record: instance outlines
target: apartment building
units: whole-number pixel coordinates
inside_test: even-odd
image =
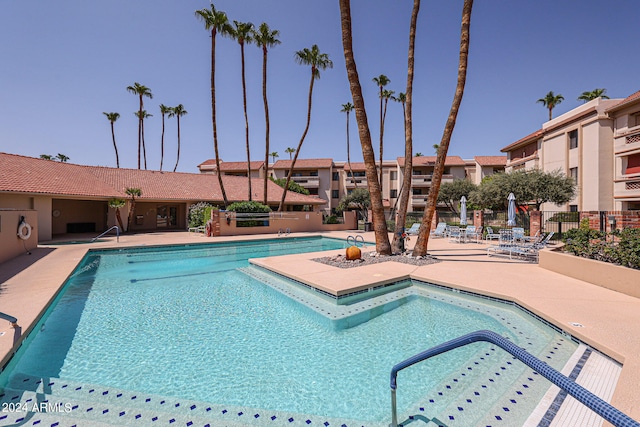
[[[606,100],[599,98],[586,103],[543,124],[542,128],[501,149],[507,155],[506,172],[537,168],[547,172],[559,170],[577,182],[577,190],[575,198],[562,207],[549,203],[543,205],[542,210],[598,211],[640,209],[640,91],[624,99]]]
[[[232,176],[242,176],[247,177],[248,171],[247,162],[226,162],[220,161],[220,168],[223,175]],[[250,174],[251,178],[263,178],[265,173],[265,165],[264,161],[250,161]],[[211,173],[215,174],[217,169],[215,159],[209,159],[198,165],[198,168],[201,173]]]

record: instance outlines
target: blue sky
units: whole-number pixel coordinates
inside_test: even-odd
[[[172,106],[182,103],[189,113],[181,119],[181,153],[178,171],[197,172],[198,163],[213,157],[210,102],[210,37],[193,12],[210,4],[202,0],[112,0],[108,2],[65,0],[54,2],[5,0],[0,15],[0,151],[30,156],[61,153],[70,157],[72,163],[116,166],[109,123],[102,112],[119,112],[121,116],[114,126],[122,167],[137,167],[137,98],[125,90],[136,81],[152,89],[153,99],[145,99],[145,109],[154,116],[145,122],[148,168],[160,168],[161,103]],[[467,158],[477,155],[500,155],[499,149],[540,128],[549,113],[537,100],[551,90],[566,97],[554,112],[554,117],[581,104],[576,98],[584,91],[605,87],[611,98],[623,98],[640,89],[637,79],[639,66],[636,0],[596,1],[528,1],[494,0],[475,2],[472,19],[468,82],[449,153]],[[351,101],[342,52],[338,0],[217,0],[215,7],[226,12],[231,20],[265,22],[279,31],[282,44],[270,50],[268,84],[271,125],[271,149],[287,160],[286,147],[296,147],[305,125],[310,69],[294,62],[294,53],[316,43],[335,63],[315,82],[311,125],[300,158],[331,157],[335,160],[346,160],[344,113],[340,113],[341,105]],[[423,1],[418,21],[414,91],[414,151],[431,156],[434,144],[439,143],[455,89],[462,0]],[[376,153],[378,144],[379,102],[372,78],[384,73],[391,79],[388,89],[403,93],[406,83],[406,59],[411,1],[352,0],[354,49]],[[228,162],[246,160],[240,69],[240,48],[235,41],[217,38],[217,88],[218,129],[221,157]],[[252,160],[264,159],[264,115],[261,90],[262,52],[252,44],[246,47],[248,106]],[[402,111],[399,103],[389,103],[385,132],[385,159],[393,159],[404,154]],[[164,170],[172,170],[177,157],[176,119],[166,119]],[[363,159],[352,114],[352,161]]]

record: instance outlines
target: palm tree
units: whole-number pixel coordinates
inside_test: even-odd
[[[48,160],[54,160],[54,156],[47,154],[42,154],[38,157],[41,159]]]
[[[383,124],[383,134],[384,132],[384,124],[386,120],[386,116],[388,103],[389,99],[395,100],[394,96],[392,95],[396,92],[389,90],[384,89],[382,93],[382,98],[384,98],[384,109],[382,122]],[[383,138],[381,138],[380,151],[380,169],[379,173],[380,175],[380,180],[381,190],[382,192],[383,172],[382,164],[383,154]]]
[[[243,100],[245,124],[246,149],[247,153],[248,200],[252,201],[251,169],[250,158],[249,129],[247,110],[246,85],[245,72],[244,46],[253,42],[253,24],[249,22],[245,23],[234,20],[234,27],[231,33],[231,37],[239,43],[241,52],[241,66],[242,78]]]
[[[425,210],[415,246],[414,245],[413,256],[422,256],[426,255],[431,223],[435,211],[447,153],[452,134],[454,130],[459,109],[463,97],[466,80],[469,48],[470,24],[473,0],[464,0],[461,24],[460,50],[457,85],[455,94],[447,121],[444,130],[435,164],[431,187],[428,194],[427,205]]]
[[[433,144],[432,148],[434,149],[436,155],[437,155],[440,145],[438,144]]]
[[[540,99],[535,102],[541,103],[548,108],[549,114],[549,120],[552,120],[552,110],[565,99],[561,94],[555,95],[551,90],[545,97]]]
[[[253,38],[257,46],[262,48],[263,58],[262,81],[263,91],[263,99],[265,115],[265,165],[266,169],[264,177],[264,197],[263,204],[267,205],[268,159],[270,154],[269,151],[269,136],[270,132],[268,103],[267,96],[267,88],[266,84],[267,80],[267,58],[268,48],[280,44],[280,40],[278,40],[279,32],[278,30],[271,30],[266,23],[262,23],[257,31],[253,33]]]
[[[417,152],[415,155],[415,157],[419,157],[423,156],[423,153],[421,152]]]
[[[67,161],[71,159],[69,157],[63,154],[60,153],[59,152],[55,158],[59,161],[64,163],[69,162]]]
[[[597,88],[591,91],[585,91],[576,99],[584,101],[585,103],[598,98],[600,97],[603,99],[610,99],[606,94],[606,89],[604,88]]]
[[[347,157],[347,162],[351,175],[351,179],[354,184],[355,188],[357,188],[357,184],[354,178],[353,171],[351,167],[350,158],[350,143],[349,124],[350,112],[353,111],[354,107],[350,102],[345,103],[347,104],[342,104],[342,108],[341,112],[346,113],[346,135]]]
[[[292,160],[292,153],[294,153],[296,151],[295,148],[291,147],[289,147],[285,149],[286,150],[284,151],[290,155],[290,160]]]
[[[109,200],[108,205],[110,208],[115,209],[115,213],[117,221],[121,231],[123,232],[125,231],[124,229],[120,211],[120,208],[124,207],[126,203],[126,201],[122,199],[116,198]]]
[[[272,157],[272,163],[275,163],[275,159],[279,157],[279,153],[274,151],[269,154],[270,157]]]
[[[230,35],[232,28],[225,13],[221,11],[217,11],[211,3],[211,9],[202,9],[195,12],[197,18],[204,21],[205,29],[211,31],[211,93],[212,115],[214,149],[218,182],[221,190],[225,208],[228,204],[226,193],[223,183],[222,176],[220,172],[220,160],[218,147],[217,130],[215,92],[215,67],[216,35],[219,33],[222,37]]]
[[[119,169],[119,157],[116,143],[115,139],[114,128],[114,124],[116,120],[120,117],[120,114],[116,112],[112,112],[108,113],[107,112],[103,112],[103,113],[107,118],[110,122],[113,143],[116,156],[117,169],[118,167]]]
[[[309,65],[311,68],[311,76],[309,89],[307,119],[305,128],[298,145],[289,170],[283,191],[278,211],[282,211],[284,206],[285,199],[291,178],[292,177],[296,161],[310,125],[312,102],[312,97],[314,81],[320,78],[320,71],[328,68],[332,68],[333,64],[327,53],[321,53],[317,45],[314,44],[311,48],[305,48],[295,53],[295,58],[296,62],[302,65]]]
[[[391,249],[383,207],[381,191],[376,170],[375,157],[372,145],[363,96],[353,52],[351,23],[350,0],[339,0],[340,5],[342,40],[346,69],[356,116],[363,156],[365,164],[373,218],[373,225],[376,243],[376,252],[387,255],[391,254]]]
[[[135,213],[135,209],[136,197],[141,197],[142,193],[141,188],[126,188],[124,193],[131,197],[131,203],[128,218],[127,231],[131,231],[131,226],[133,222],[133,218]]]
[[[175,173],[179,162],[181,142],[180,144],[180,118],[188,113],[184,108],[183,104],[179,104],[178,106],[171,108],[171,112],[168,115],[169,118],[176,116],[177,120],[177,136],[178,140],[177,153],[177,159],[173,171]]]
[[[142,126],[141,127],[141,137],[143,154],[144,162],[144,169],[147,170],[146,151],[146,147],[144,133],[144,119],[154,116],[145,110],[141,110],[143,111],[136,112],[134,113],[139,120]]]
[[[143,123],[142,125],[143,97],[154,98],[149,88],[136,82],[135,81],[134,85],[127,87],[127,91],[134,94],[139,96],[139,111],[138,142],[138,169],[141,169],[141,161],[142,129]]]
[[[380,190],[382,193],[382,177],[383,145],[384,123],[383,105],[384,95],[384,86],[390,83],[390,79],[385,75],[381,74],[381,75],[372,79],[375,84],[379,87],[380,109],[380,133],[379,154],[380,152],[379,161],[379,176]]]
[[[165,116],[166,114],[170,114],[172,109],[164,104],[160,104],[159,107],[161,112],[162,118],[162,123],[161,144],[161,154],[160,171],[162,171],[163,165],[164,149],[164,145],[165,123]]]

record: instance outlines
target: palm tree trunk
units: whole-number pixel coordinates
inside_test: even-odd
[[[121,231],[124,232],[124,229],[122,221],[121,214],[119,208],[116,208],[115,215],[116,213],[116,218],[119,225]]]
[[[143,106],[142,95],[139,95],[140,104],[139,111],[138,120],[139,118],[138,135],[138,169],[141,169],[141,153],[142,141],[141,137],[142,133],[142,110]]]
[[[144,163],[144,169],[147,170],[147,166],[146,149],[144,134],[144,123],[142,119],[141,120],[141,126],[142,146]]]
[[[116,143],[115,139],[114,126],[114,122],[111,122],[111,126],[112,136],[113,143],[116,156],[117,168],[119,168],[119,157]]]
[[[267,83],[267,49],[266,45],[263,45],[263,68],[262,72],[263,84],[263,99],[265,115],[265,170],[263,191],[264,193],[263,202],[264,206],[268,204],[267,184],[268,182],[268,174],[269,166],[268,168],[269,152],[269,137],[270,133],[269,116],[266,81]]]
[[[362,92],[353,52],[351,23],[350,0],[340,0],[342,38],[345,62],[351,92],[355,109],[363,155],[366,167],[366,173],[371,200],[371,204],[373,216],[373,223],[376,242],[376,251],[381,254],[391,254],[391,248],[384,214],[384,210],[376,168],[375,160]]]
[[[164,144],[165,124],[165,116],[163,112],[162,114],[162,124],[161,143],[161,154],[160,171],[162,171],[163,166],[164,148]]]
[[[220,160],[218,147],[217,130],[215,92],[215,62],[216,40],[216,30],[214,26],[211,32],[212,45],[211,46],[211,88],[212,110],[212,123],[213,131],[214,149],[216,165],[216,172],[218,176],[218,181],[221,191],[225,208],[229,205],[222,178],[220,167]]]
[[[426,207],[416,244],[413,251],[413,256],[426,256],[431,224],[437,203],[437,198],[444,170],[444,166],[449,145],[456,122],[458,112],[463,97],[466,80],[470,35],[470,22],[473,0],[464,0],[461,29],[459,65],[457,85],[455,94],[439,148],[435,167]]]
[[[384,130],[384,124],[386,119],[386,115],[388,102],[388,98],[386,98],[384,104],[384,111],[382,117],[381,128],[380,151],[380,169],[379,174],[380,178],[379,179],[380,183],[381,193],[383,192],[383,152]]]
[[[240,43],[241,51],[241,62],[242,76],[243,98],[244,111],[245,125],[246,147],[247,155],[247,166],[248,188],[248,201],[252,201],[252,189],[251,176],[250,153],[249,134],[249,130],[247,108],[246,86],[245,73],[244,43]]]
[[[180,155],[181,142],[180,137],[180,114],[176,114],[177,120],[177,139],[178,143],[177,148],[177,158],[176,163],[174,167],[173,172],[176,172],[178,166]]]
[[[548,108],[549,112],[549,121],[553,120],[552,119],[552,113],[553,107],[550,107]]]
[[[353,171],[351,166],[350,157],[350,144],[349,123],[349,116],[350,112],[348,110],[346,115],[347,117],[346,129],[347,131],[347,161],[351,176],[351,180],[352,180],[354,184],[354,188],[358,189],[357,188],[357,184],[355,179],[354,178]]]
[[[307,120],[305,128],[294,155],[287,177],[278,210],[278,212],[283,212],[284,204],[289,185],[300,150],[308,131],[310,124],[311,113],[312,103],[312,95],[315,77],[315,67],[312,67],[311,72],[311,78],[309,90],[308,101],[308,105]]]
[[[382,172],[383,150],[383,138],[384,128],[383,105],[383,98],[382,96],[383,88],[384,87],[380,86],[380,91],[379,95],[380,99],[380,126],[379,157],[379,175],[380,191],[382,194]]]
[[[392,245],[392,249],[394,253],[400,252],[401,243],[400,240],[402,237],[400,233],[404,231],[410,193],[412,170],[412,159],[413,155],[412,144],[412,91],[414,75],[415,38],[416,38],[417,21],[420,5],[420,0],[414,0],[413,8],[410,23],[410,27],[408,57],[408,68],[406,94],[406,99],[403,105],[404,126],[405,134],[405,161],[403,175],[403,182],[400,193],[400,204],[396,220],[396,232],[393,239]]]

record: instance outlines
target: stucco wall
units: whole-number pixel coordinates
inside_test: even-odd
[[[18,210],[0,208],[0,264],[37,247],[38,239],[38,211],[22,209]],[[26,221],[32,228],[31,237],[26,240],[19,238],[17,234],[21,216],[24,216]]]
[[[53,235],[67,233],[68,224],[89,223],[95,223],[95,232],[100,232],[106,230],[107,206],[107,201],[90,201],[76,200],[54,199],[51,204],[52,221],[51,226]],[[44,212],[39,209],[38,212]]]
[[[289,229],[291,233],[302,232],[332,231],[357,229],[356,212],[352,211],[344,213],[345,224],[322,224],[323,217],[321,212],[317,211],[313,212],[286,212],[281,216],[277,213],[271,213],[268,226],[250,227],[236,227],[237,222],[233,213],[230,213],[230,222],[227,224],[224,214],[221,213],[220,224],[220,236],[226,236],[260,234],[274,234]]]
[[[31,225],[38,225],[38,237],[39,241],[51,240],[51,197],[47,196],[32,196],[16,194],[2,194],[0,197],[0,208],[34,210],[38,212],[37,219],[38,220]]]

